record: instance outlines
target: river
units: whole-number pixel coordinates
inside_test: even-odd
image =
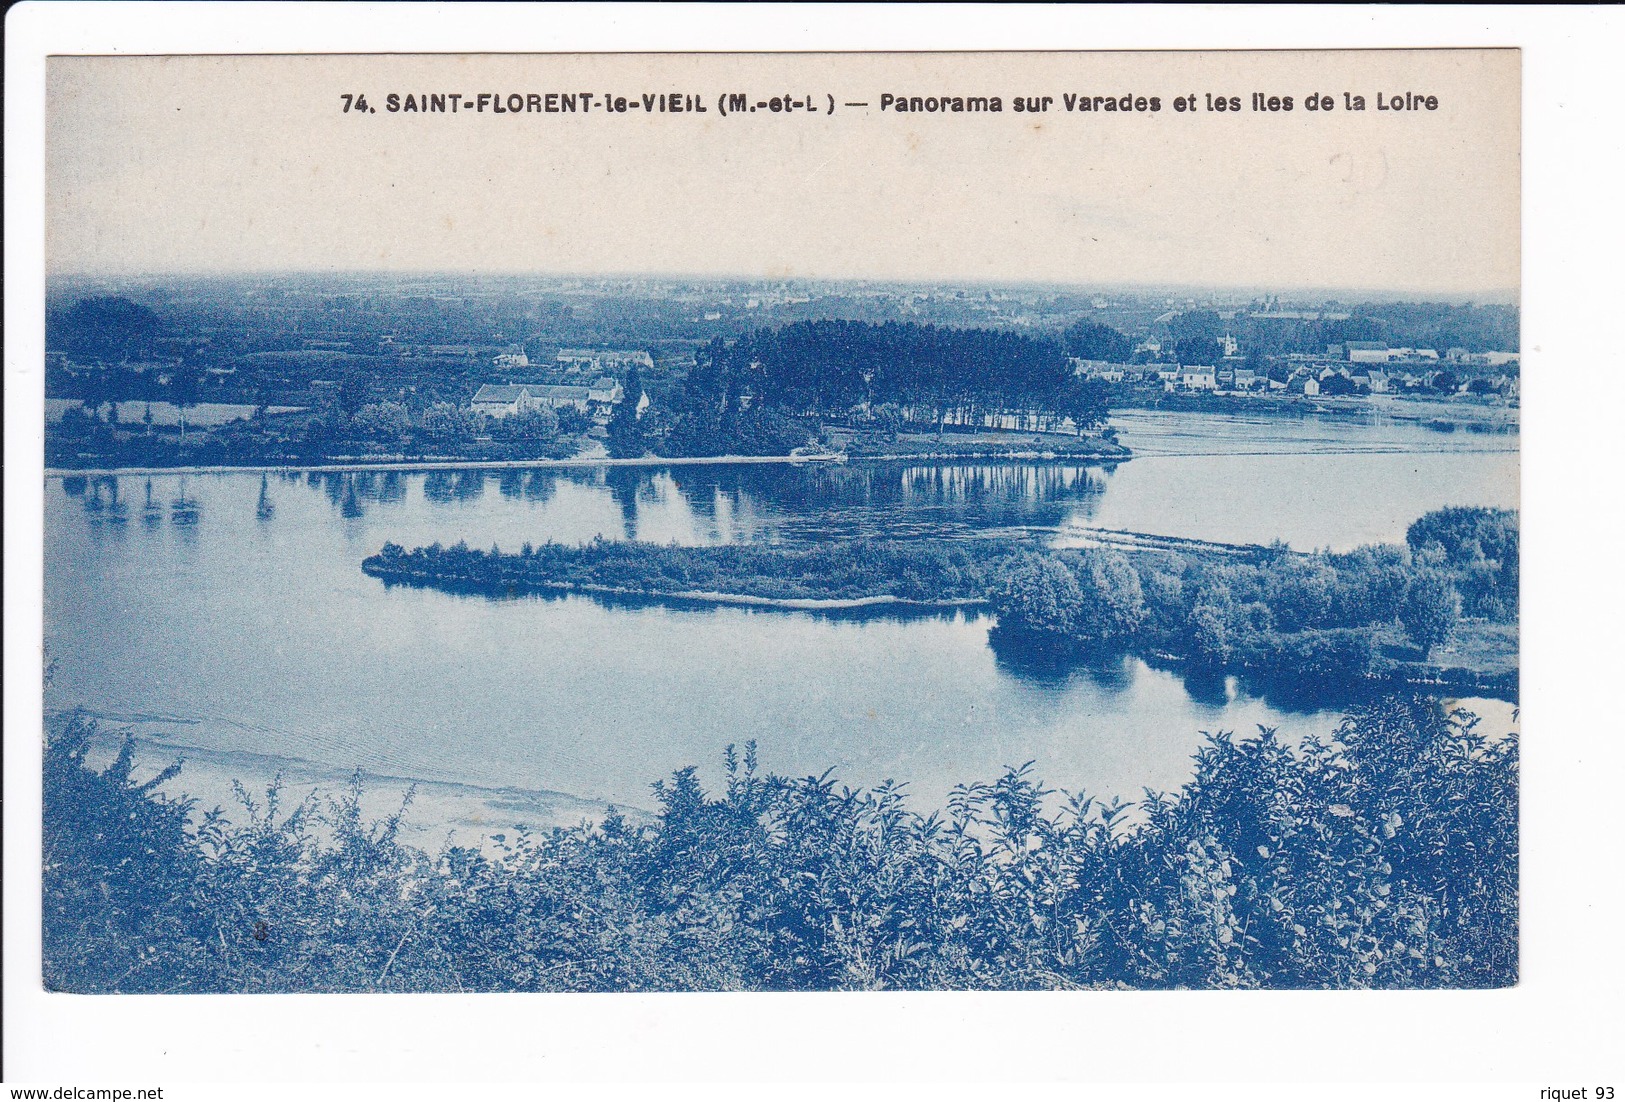
[[[358,562],[385,542],[498,544],[631,538],[684,543],[1030,533],[1063,545],[1098,527],[1234,542],[1285,540],[1302,549],[1401,540],[1408,522],[1442,504],[1517,505],[1517,435],[1436,431],[1409,421],[1132,413],[1113,418],[1138,457],[1124,464],[855,463],[839,466],[732,465],[401,473],[238,473],[47,479],[45,603],[49,709],[82,706],[150,737],[224,760],[252,776],[274,758],[470,785],[551,790],[636,807],[650,805],[648,782],[690,763],[715,784],[723,745],[756,738],[764,768],[800,776],[833,767],[846,784],[906,779],[918,805],[938,806],[952,787],[1031,760],[1050,785],[1129,798],[1184,782],[1201,730],[1330,732],[1337,715],[1288,711],[1225,686],[1195,687],[1134,659],[1102,670],[1030,671],[990,650],[985,615],[828,617],[770,610],[610,606],[582,596],[497,600],[385,585],[361,573]]]

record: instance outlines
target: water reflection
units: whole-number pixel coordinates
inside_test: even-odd
[[[262,473],[260,483],[259,495],[256,507],[256,518],[261,521],[269,521],[275,516],[275,506],[269,495],[269,488],[268,477]]]
[[[1244,542],[1295,524],[1309,546],[1397,537],[1443,493],[1454,503],[1503,504],[1491,494],[1505,462],[1488,454],[1339,454],[1136,460],[1112,471],[1100,464],[887,463],[828,466],[744,465],[159,475],[136,482],[71,476],[46,482],[46,639],[63,672],[49,691],[55,704],[185,718],[197,746],[284,754],[380,772],[572,791],[638,805],[651,778],[690,763],[714,761],[718,745],[758,736],[771,769],[819,772],[834,764],[854,783],[910,778],[927,804],[957,782],[996,775],[1003,765],[1038,757],[1053,781],[1132,796],[1145,784],[1175,788],[1187,774],[1197,731],[1273,725],[1301,733],[1329,733],[1336,720],[1279,687],[1205,678],[1118,655],[1062,655],[1011,643],[979,612],[901,608],[785,611],[606,595],[496,598],[381,585],[357,568],[380,545],[582,543],[598,536],[686,543],[1033,534],[1100,511],[1100,526]],[[152,538],[120,540],[119,515],[139,516]]]
[[[1052,636],[1014,630],[995,624],[988,632],[988,643],[1000,672],[1029,684],[1054,688],[1062,688],[1080,679],[1108,692],[1120,692],[1127,688],[1132,679],[1131,660],[1122,650],[1092,647],[1073,640],[1062,640]]]
[[[145,479],[145,496],[142,511],[142,521],[144,526],[150,529],[155,529],[162,523],[164,514],[163,507],[154,500],[153,489],[153,480],[150,476]]]
[[[436,471],[424,476],[423,491],[426,500],[436,503],[448,503],[456,499],[453,477],[450,472]]]
[[[188,495],[187,477],[181,476],[177,495],[170,504],[170,522],[177,527],[189,527],[197,524],[201,514],[199,503]]]
[[[650,484],[650,480],[646,474],[633,467],[608,468],[604,473],[604,483],[621,512],[624,537],[629,540],[637,538],[640,490]],[[652,491],[647,500],[659,500]]]
[[[363,521],[372,506],[429,506],[422,519],[432,521],[444,507],[458,506],[460,519],[492,518],[524,528],[521,538],[584,541],[593,537],[701,544],[757,540],[803,542],[835,538],[907,539],[976,537],[1053,531],[1066,521],[1090,516],[1109,485],[1108,469],[1098,465],[880,463],[848,466],[739,464],[481,470],[279,472],[279,484],[316,491],[345,521]],[[254,516],[267,523],[279,520],[283,511],[271,490],[271,475],[260,475]],[[66,479],[62,488],[97,511],[106,505],[84,479]],[[502,510],[467,514],[460,508],[483,500],[488,484],[494,482]]]

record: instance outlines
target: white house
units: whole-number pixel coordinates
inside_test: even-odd
[[[1345,346],[1349,362],[1357,363],[1387,363],[1392,357],[1389,349],[1384,342],[1350,341]]]
[[[1212,366],[1187,366],[1182,369],[1179,378],[1180,386],[1187,390],[1204,390],[1209,391],[1217,389],[1216,369]]]

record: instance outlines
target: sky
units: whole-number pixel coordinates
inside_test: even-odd
[[[296,271],[399,271],[601,273],[1326,288],[1470,295],[1519,287],[1520,58],[1516,50],[1219,53],[206,56],[51,58],[47,72],[47,270],[57,275]],[[589,113],[389,112],[388,94],[537,94],[593,91],[598,107]],[[901,113],[880,109],[881,96],[1000,96],[1002,113]],[[697,95],[706,113],[605,112],[603,99],[666,92]],[[1161,111],[1067,111],[1065,95],[1159,98]],[[818,111],[723,113],[720,94],[814,102]],[[1378,111],[1375,103],[1412,91],[1438,97],[1436,110]],[[1253,92],[1294,98],[1292,111],[1252,111]],[[343,111],[344,95],[365,94],[372,112]],[[1242,111],[1208,110],[1208,96],[1235,97]],[[1308,94],[1330,96],[1333,110],[1305,110]],[[1365,96],[1367,111],[1348,111],[1344,92]],[[1180,96],[1194,97],[1197,110],[1176,111]]]

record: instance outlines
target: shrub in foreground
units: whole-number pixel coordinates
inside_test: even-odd
[[[1390,698],[1351,712],[1331,738],[1292,746],[1268,730],[1251,739],[1209,736],[1182,791],[1126,805],[1049,792],[1026,767],[956,790],[945,809],[926,816],[907,808],[900,785],[853,792],[830,779],[765,776],[729,748],[723,791],[706,794],[692,767],[653,787],[658,811],[644,821],[613,813],[601,822],[505,838],[492,850],[448,846],[432,855],[398,841],[402,811],[378,823],[362,819],[358,786],[332,800],[282,808],[274,785],[263,801],[242,793],[237,822],[215,811],[185,826],[187,808],[131,778],[128,750],[101,773],[84,763],[93,725],[71,718],[50,737],[46,763],[45,977],[52,988],[80,991],[357,991],[1284,987],[1487,987],[1517,980],[1517,744],[1426,698]]]

